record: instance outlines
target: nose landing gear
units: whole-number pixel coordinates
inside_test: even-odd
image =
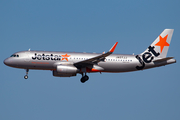
[[[24,79],[28,79],[28,75],[29,69],[26,69],[26,76],[25,74]]]

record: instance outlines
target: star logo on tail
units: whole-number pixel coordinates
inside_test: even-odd
[[[168,35],[166,35],[163,39],[160,35],[159,38],[159,42],[154,45],[156,46],[160,46],[161,53],[162,53],[164,46],[169,46],[169,43],[166,42]]]
[[[61,61],[65,59],[67,61],[69,60],[67,58],[71,56],[66,54],[64,55],[60,55],[63,57]]]

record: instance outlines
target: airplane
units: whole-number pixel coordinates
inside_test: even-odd
[[[94,53],[86,53],[68,52],[64,52],[42,51],[31,51],[30,49],[27,51],[16,52],[8,58],[4,60],[4,64],[11,67],[25,69],[27,74],[23,77],[27,80],[28,76],[29,69],[42,70],[51,70],[53,75],[53,76],[60,77],[68,77],[75,76],[80,73],[83,77],[79,80],[83,83],[85,83],[89,78],[86,73],[103,72],[118,73],[125,72],[129,72],[147,69],[157,67],[164,66],[169,64],[176,63],[176,60],[171,57],[167,57],[166,58],[169,47],[173,33],[174,29],[165,29],[154,41],[145,51],[140,54],[134,55],[114,54],[113,53],[118,43],[117,41],[108,52],[104,52],[100,54]]]

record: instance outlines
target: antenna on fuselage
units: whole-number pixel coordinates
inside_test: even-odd
[[[30,48],[27,50],[30,51]]]

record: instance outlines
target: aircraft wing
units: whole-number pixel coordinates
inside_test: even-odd
[[[74,66],[79,67],[87,67],[85,66],[96,64],[101,61],[104,61],[105,57],[106,57],[113,53],[118,43],[117,41],[110,50],[106,53],[104,53],[100,55],[86,60],[75,63],[74,62]]]

